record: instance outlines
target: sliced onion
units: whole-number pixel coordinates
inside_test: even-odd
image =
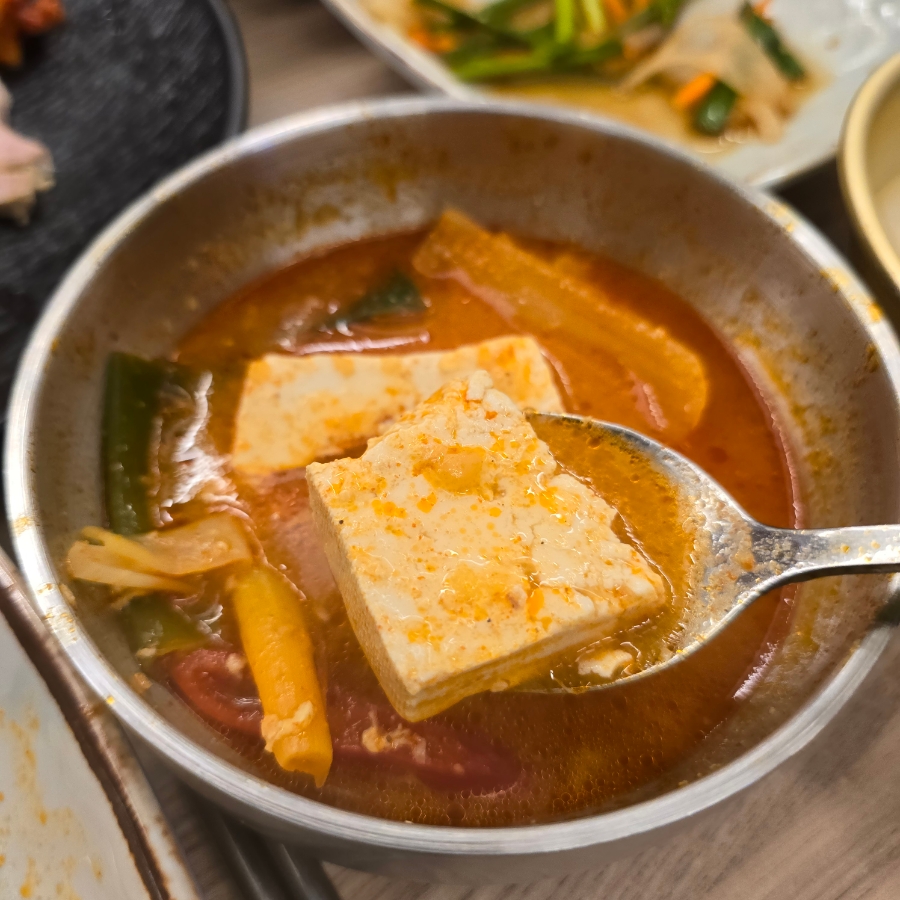
[[[243,527],[235,516],[224,513],[218,513],[181,527],[150,533],[136,538],[141,545],[152,552],[157,562],[156,571],[174,575],[196,574],[239,562],[249,562],[252,558],[252,552]]]
[[[186,591],[190,586],[177,578],[205,572],[236,563],[252,561],[252,552],[244,529],[235,517],[222,513],[209,516],[185,526],[128,538],[97,527],[86,527],[82,533],[85,540],[76,542],[69,551],[68,562],[69,574],[78,579],[106,584],[122,589]]]
[[[185,582],[155,574],[139,571],[123,566],[120,560],[105,547],[78,541],[70,549],[67,559],[67,567],[71,576],[76,579],[109,585],[122,590],[151,591],[157,590],[185,592],[191,587]]]
[[[790,87],[788,82],[740,22],[731,17],[696,15],[688,18],[676,28],[655,54],[635,68],[622,84],[627,89],[633,89],[656,75],[664,74],[682,79],[688,74],[711,73],[735,90],[741,97],[752,100],[757,110],[764,103],[773,115],[787,110],[790,102]],[[771,118],[767,118],[766,126],[771,125]]]

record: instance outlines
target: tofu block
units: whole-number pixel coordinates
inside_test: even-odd
[[[547,445],[539,440],[524,414],[508,396],[493,388],[489,374],[480,370],[464,381],[452,381],[374,440],[361,457],[307,466],[313,516],[357,636],[392,705],[410,722],[426,718],[474,693],[511,686],[540,670],[559,652],[615,633],[651,616],[667,602],[661,579],[635,548],[619,539],[611,528],[616,512],[591,488],[560,470]]]
[[[355,353],[324,353],[301,357],[272,354],[255,361],[248,367],[236,421],[232,458],[235,469],[254,476],[304,466],[318,458],[334,456],[361,445],[448,382],[469,376],[478,369],[487,370],[498,386],[520,406],[546,412],[562,411],[562,402],[551,371],[535,339],[525,336],[507,336],[452,350],[398,355],[370,355]]]

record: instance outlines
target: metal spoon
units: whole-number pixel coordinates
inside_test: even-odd
[[[691,586],[681,626],[666,657],[633,673],[586,689],[595,690],[655,674],[685,659],[722,631],[758,598],[779,586],[835,574],[900,572],[900,524],[811,530],[772,528],[753,520],[726,491],[703,470],[678,453],[631,429],[577,416],[535,413],[528,416],[533,426],[559,458],[556,445],[580,446],[589,460],[591,452],[616,453],[616,461],[630,469],[637,493],[643,479],[662,476],[676,499],[684,526],[683,537],[671,536],[684,542],[687,580]]]

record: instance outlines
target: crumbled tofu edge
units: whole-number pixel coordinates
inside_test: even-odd
[[[542,644],[537,652],[532,646],[524,648],[513,656],[492,661],[431,686],[426,685],[412,693],[397,671],[386,648],[381,634],[365,600],[365,594],[351,565],[339,523],[335,521],[323,495],[328,489],[327,464],[314,463],[307,467],[310,505],[316,530],[323,543],[325,554],[342,597],[351,625],[370,664],[393,707],[407,721],[416,722],[436,714],[454,705],[464,696],[469,696],[491,689],[498,681],[501,674],[504,682],[511,686],[537,673],[537,668],[546,658],[571,645],[571,634],[565,633],[550,645]],[[506,670],[512,660],[520,660],[511,676]]]
[[[328,464],[315,463],[307,468],[310,504],[317,532],[324,545],[325,554],[342,596],[352,628],[393,707],[407,721],[416,722],[437,714],[456,704],[461,698],[490,690],[501,680],[510,688],[542,673],[549,659],[583,644],[587,645],[627,628],[643,615],[643,610],[631,610],[595,623],[590,629],[577,628],[563,631],[552,638],[524,647],[513,655],[490,661],[431,686],[426,685],[412,694],[397,673],[366,603],[364,593],[348,559],[340,529],[322,495],[322,489],[327,490],[328,476],[322,471]]]
[[[627,628],[638,619],[627,612],[593,624],[590,628],[579,627],[563,631],[551,638],[525,647],[515,653],[498,660],[494,660],[449,678],[434,686],[426,685],[414,695],[406,694],[403,705],[398,705],[391,697],[391,702],[404,718],[412,722],[427,718],[449,708],[465,697],[492,690],[499,684],[504,684],[503,690],[512,688],[531,678],[546,674],[547,663],[555,657],[582,645],[592,643]]]
[[[327,475],[322,472],[328,464],[312,463],[307,468],[310,506],[316,531],[322,543],[328,563],[343,599],[350,623],[371,666],[394,708],[410,722],[426,717],[410,718],[406,711],[413,712],[407,699],[409,694],[395,670],[374,619],[367,606],[364,594],[356,576],[347,561],[349,556],[338,525],[335,521],[323,497],[323,491],[328,489]]]

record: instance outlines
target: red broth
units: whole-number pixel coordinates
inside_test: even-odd
[[[707,648],[660,676],[596,693],[570,695],[509,692],[474,695],[434,718],[408,727],[391,709],[354,636],[311,521],[304,470],[295,470],[237,487],[267,558],[299,588],[328,702],[335,757],[327,782],[317,790],[308,777],[282,771],[253,735],[259,715],[245,678],[211,657],[207,688],[239,698],[220,729],[254,771],[291,790],[347,810],[416,823],[489,826],[548,822],[622,804],[635,791],[650,786],[688,756],[737,706],[736,694],[758,660],[784,632],[788,602],[778,594],[763,599]],[[260,280],[220,306],[182,340],[174,356],[180,363],[214,372],[210,435],[221,453],[228,453],[244,367],[267,351],[298,354],[321,351],[324,343],[363,353],[448,349],[517,331],[499,313],[452,282],[426,279],[412,271],[410,259],[423,235],[411,234],[353,243],[297,263]],[[730,351],[691,308],[661,284],[602,258],[590,258],[589,276],[613,301],[666,328],[702,358],[712,382],[709,403],[700,425],[680,444],[656,429],[627,369],[600,351],[573,345],[550,333],[532,332],[552,360],[568,410],[644,430],[686,454],[719,480],[753,516],[778,527],[796,524],[796,499],[792,496],[787,455],[769,410]],[[324,334],[311,327],[332,304],[350,303],[398,268],[413,276],[428,305],[426,312],[353,326],[348,334]],[[206,720],[223,719],[176,662],[162,660],[147,669],[170,682]],[[360,733],[375,717],[384,730],[399,729],[412,738],[386,753],[370,754],[360,748]],[[225,645],[239,646],[223,581],[217,596],[222,607],[217,626]],[[429,743],[429,758],[417,758],[410,748],[419,738]],[[549,252],[549,246],[528,244],[536,253]]]

